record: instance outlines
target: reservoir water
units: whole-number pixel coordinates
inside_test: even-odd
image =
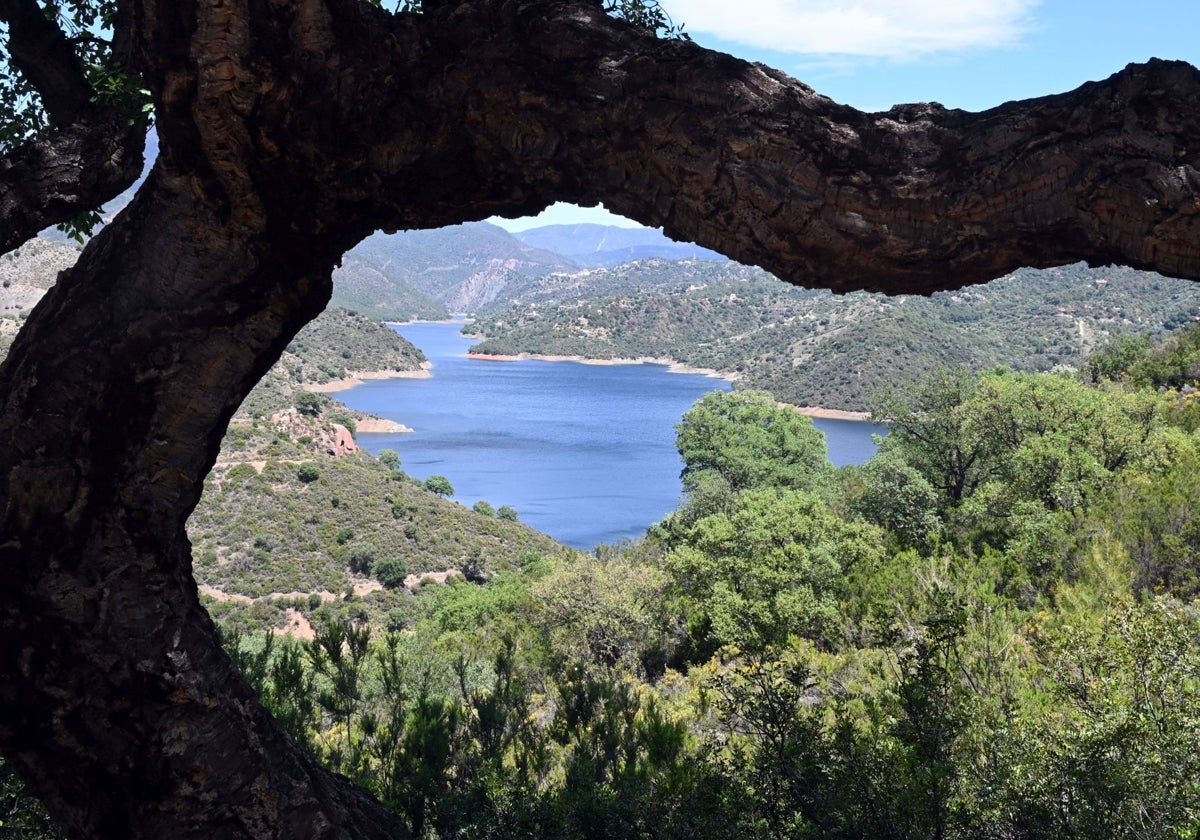
[[[674,426],[697,399],[713,389],[729,390],[730,383],[701,375],[668,373],[663,365],[599,365],[531,360],[493,361],[465,358],[474,341],[460,336],[461,323],[417,323],[399,326],[395,329],[423,351],[433,365],[430,379],[372,380],[337,395],[348,406],[400,422],[415,430],[404,434],[360,434],[359,443],[374,454],[387,447],[398,451],[403,471],[422,479],[437,473],[448,478],[455,490],[454,500],[469,506],[481,499],[515,508],[523,522],[581,550],[643,535],[647,527],[674,509],[680,501],[680,461],[674,446]],[[830,458],[836,465],[865,462],[875,450],[871,435],[883,429],[864,423],[816,420],[829,440]]]

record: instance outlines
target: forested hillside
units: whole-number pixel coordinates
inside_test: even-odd
[[[794,404],[865,411],[872,390],[895,379],[910,381],[942,365],[960,364],[979,371],[1001,363],[1020,370],[1049,370],[1059,365],[1076,366],[1113,335],[1128,333],[1160,336],[1200,317],[1200,290],[1193,284],[1123,268],[1089,269],[1079,264],[1044,271],[1022,270],[986,285],[925,297],[855,294],[840,296],[783,285],[766,273],[729,263],[648,261],[568,276],[548,276],[531,285],[507,309],[484,311],[470,329],[485,339],[474,352],[504,355],[520,354],[577,355],[594,358],[667,358],[738,377],[745,386],[765,389]]]
[[[495,507],[478,505],[473,510],[442,497],[454,491],[432,479],[424,484],[406,474],[393,452],[381,461],[355,447],[351,440],[356,418],[341,405],[328,399],[317,402],[298,400],[298,407],[281,407],[267,417],[234,419],[217,463],[206,481],[204,495],[188,526],[194,552],[195,573],[213,615],[238,628],[286,627],[292,622],[304,635],[315,621],[351,618],[385,628],[390,611],[412,607],[411,589],[419,589],[425,577],[440,583],[455,576],[481,581],[520,564],[523,558],[567,552],[551,539],[519,523],[515,511],[497,517]]]

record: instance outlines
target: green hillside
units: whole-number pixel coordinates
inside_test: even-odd
[[[447,318],[449,313],[445,306],[418,291],[402,277],[397,277],[351,251],[344,256],[340,267],[333,272],[334,288],[330,305],[364,313],[379,320],[399,321],[416,320],[439,320]]]
[[[367,317],[337,308],[328,309],[303,328],[287,347],[279,360],[248,395],[239,410],[241,416],[267,414],[292,404],[295,394],[309,386],[320,385],[360,373],[394,372],[398,373],[419,371],[425,361],[423,353],[391,328]]]
[[[387,466],[354,445],[353,434],[367,416],[305,387],[355,372],[419,370],[424,355],[392,330],[360,315],[330,309],[297,335],[282,358],[254,389],[232,421],[198,507],[187,524],[194,551],[196,576],[212,612],[232,627],[281,626],[336,616],[351,616],[383,625],[389,612],[409,604],[413,594],[395,579],[407,577],[415,590],[426,573],[439,582],[455,576],[485,577],[519,565],[521,558],[569,551],[548,537],[517,522],[473,510],[435,494],[404,473],[398,461]]]
[[[288,346],[281,361],[295,380],[302,383],[323,382],[357,372],[402,371],[417,371],[425,361],[423,353],[391,328],[367,317],[337,308],[330,308],[301,330]]]
[[[962,364],[977,370],[1003,364],[1018,370],[1049,370],[1057,366],[1077,367],[1099,345],[1120,332],[1160,336],[1200,317],[1200,286],[1118,267],[1093,270],[1079,264],[1044,271],[1022,270],[989,284],[923,297],[852,294],[841,297],[787,286],[762,271],[732,264],[648,260],[611,269],[539,279],[507,308],[483,313],[470,329],[484,338],[475,353],[577,355],[596,358],[664,357],[738,377],[745,386],[766,389],[793,404],[864,410],[870,393],[884,382],[912,379],[943,364]]]
[[[435,580],[445,580],[448,574],[481,579],[520,565],[522,558],[568,552],[550,538],[517,522],[473,510],[428,491],[400,469],[386,466],[362,450],[336,456],[327,451],[331,433],[349,424],[340,404],[330,402],[319,416],[306,417],[294,409],[282,409],[269,417],[234,419],[215,467],[206,480],[204,494],[187,527],[193,546],[196,578],[214,615],[244,627],[282,626],[288,614],[315,621],[315,615],[350,614],[382,624],[389,611],[409,604],[413,593],[392,578],[406,576],[415,590],[422,576],[432,572]]]
[[[323,313],[296,336],[279,361],[249,395],[233,419],[188,530],[194,549],[195,574],[211,611],[229,627],[280,627],[320,616],[372,617],[381,627],[390,611],[408,604],[414,595],[396,580],[407,576],[416,590],[423,574],[439,581],[469,576],[478,580],[537,557],[568,552],[550,538],[493,511],[478,512],[429,492],[396,465],[386,466],[354,445],[352,434],[365,417],[327,396],[307,392],[306,387],[361,372],[418,372],[425,356],[395,331],[364,316],[334,308]],[[52,284],[39,268],[73,250],[38,242],[0,265],[9,271],[8,300],[31,289],[29,306]],[[0,348],[1,360],[20,323],[15,310],[0,325],[11,325]]]

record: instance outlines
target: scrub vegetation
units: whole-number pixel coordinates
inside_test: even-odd
[[[892,424],[875,457],[863,466],[834,470],[824,459],[824,440],[806,418],[759,392],[713,393],[697,403],[677,427],[687,499],[639,541],[582,555],[558,548],[485,509],[468,510],[417,486],[400,468],[362,455],[322,460],[320,477],[304,486],[284,464],[299,453],[284,441],[261,471],[243,464],[217,471],[193,522],[198,578],[213,589],[261,599],[211,601],[231,651],[265,704],[297,739],[329,766],[367,787],[422,837],[1174,837],[1194,832],[1200,815],[1200,619],[1199,526],[1193,503],[1200,488],[1200,327],[1161,343],[1117,338],[1074,374],[948,368],[874,394],[873,418]],[[313,632],[304,639],[262,631],[290,610],[304,615]],[[14,791],[5,802],[36,837],[37,812]],[[402,571],[457,571],[406,588]],[[365,598],[353,590],[374,572],[382,582]],[[297,591],[264,607],[263,594],[285,587]]]

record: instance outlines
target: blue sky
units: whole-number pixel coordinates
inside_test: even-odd
[[[1066,91],[1152,57],[1184,60],[1200,67],[1200,0],[890,0],[663,0],[665,9],[699,44],[779,68],[833,99],[866,110],[882,110],[901,102],[936,101],[948,107],[979,111],[1006,101]],[[545,224],[598,223],[634,225],[598,210],[558,205],[535,220],[495,221],[512,230]]]

